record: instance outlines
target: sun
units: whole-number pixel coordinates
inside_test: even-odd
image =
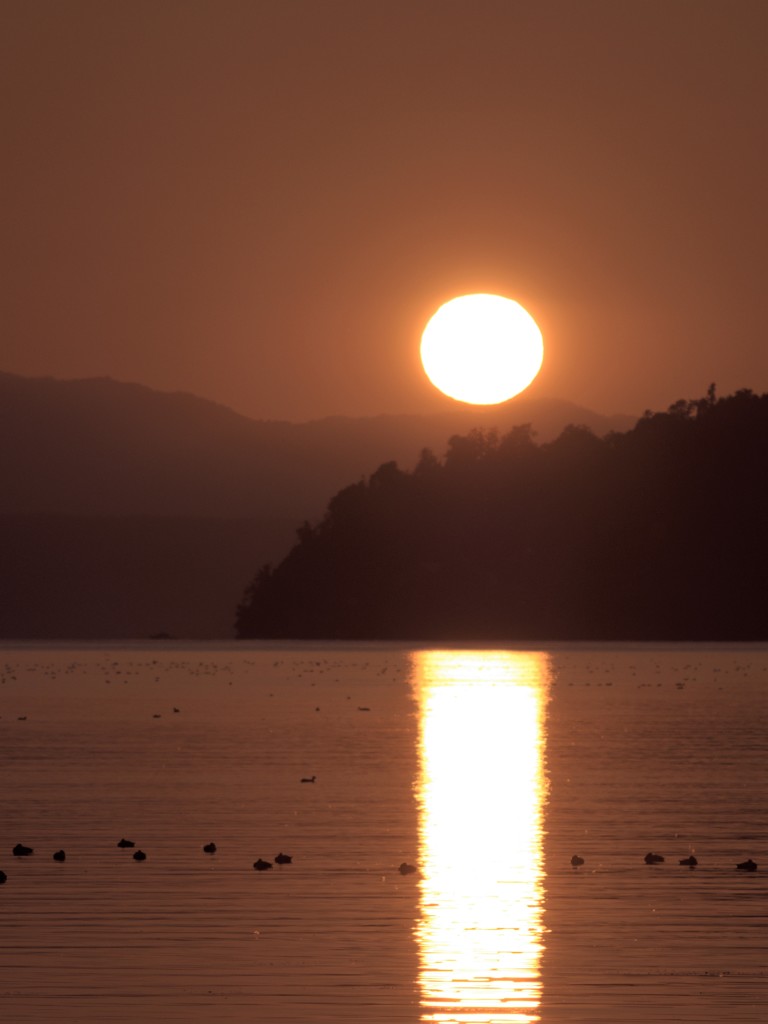
[[[535,321],[523,307],[513,300],[493,294],[472,294],[454,298],[440,307],[428,322],[422,336],[421,359],[426,374],[435,387],[451,398],[470,404],[489,405],[501,403],[520,393],[534,380],[544,359],[542,335]]]

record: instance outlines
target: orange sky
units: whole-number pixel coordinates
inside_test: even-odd
[[[722,393],[742,387],[768,391],[766,321],[766,151],[768,4],[763,0],[229,0],[66,0],[4,0],[0,61],[4,114],[3,336],[0,371],[66,377],[107,375],[167,390],[189,390],[256,417],[302,420],[324,415],[432,411],[449,404],[424,380],[418,359],[420,329],[440,302],[468,291],[496,291],[521,301],[538,320],[546,342],[545,365],[531,392],[565,398],[604,412],[636,412],[703,395],[712,380]]]

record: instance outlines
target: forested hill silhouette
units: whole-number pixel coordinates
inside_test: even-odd
[[[250,585],[236,614],[239,637],[470,640],[768,640],[765,590],[768,584],[768,397],[745,390],[718,400],[713,386],[702,400],[677,402],[664,413],[646,413],[633,429],[599,439],[585,427],[569,426],[552,443],[536,444],[528,427],[519,426],[502,436],[482,429],[451,438],[444,459],[425,450],[412,473],[385,462],[369,479],[342,489],[331,501],[320,524],[299,529],[299,542],[275,569],[265,566]]]
[[[445,416],[384,416],[356,419],[336,418],[300,424],[252,420],[216,403],[185,393],[170,394],[108,379],[70,380],[0,375],[0,638],[127,638],[165,632],[177,637],[220,638],[232,636],[232,611],[254,565],[281,559],[290,548],[296,522],[319,517],[331,495],[350,480],[358,479],[385,459],[415,460],[421,446],[442,443],[449,433],[490,422],[464,408]],[[532,418],[541,437],[554,436],[570,420],[590,422],[599,433],[630,419],[601,417],[564,402],[516,400],[494,413],[498,427]]]

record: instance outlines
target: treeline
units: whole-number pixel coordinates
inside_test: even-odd
[[[300,528],[297,543],[277,568],[261,568],[236,612],[238,637],[441,640],[766,640],[768,633],[768,396],[746,390],[718,399],[713,385],[704,399],[677,402],[664,413],[647,412],[632,430],[599,438],[583,426],[569,426],[552,442],[538,445],[529,426],[518,426],[503,436],[482,429],[451,438],[442,460],[426,449],[412,472],[402,472],[394,462],[385,463],[368,479],[345,488],[332,499],[321,523]]]

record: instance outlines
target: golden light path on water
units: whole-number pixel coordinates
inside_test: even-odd
[[[543,943],[543,875],[542,826],[546,784],[543,764],[545,707],[549,683],[548,657],[543,653],[496,651],[414,651],[413,681],[420,716],[420,773],[418,783],[420,863],[420,918],[416,927],[420,963],[419,974],[423,1022],[502,1024],[539,1021],[540,961]]]

